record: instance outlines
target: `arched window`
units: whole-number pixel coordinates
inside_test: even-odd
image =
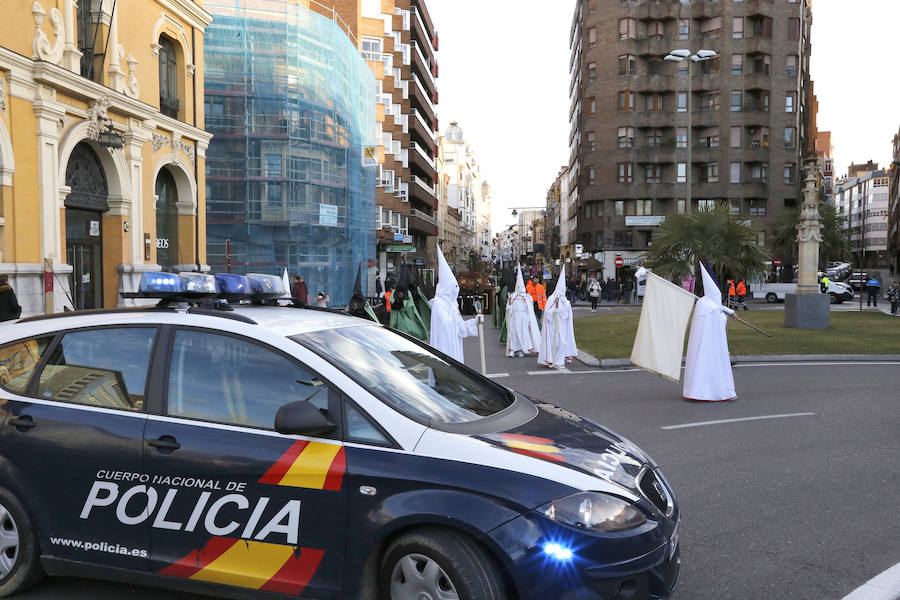
[[[175,45],[171,39],[164,35],[160,37],[159,68],[160,113],[177,119],[179,107],[178,82],[177,56],[175,50]]]
[[[155,188],[155,193],[158,198],[156,205],[156,234],[157,262],[164,271],[168,271],[173,267],[182,263],[178,245],[178,219],[176,183],[168,168],[163,168],[158,175]]]

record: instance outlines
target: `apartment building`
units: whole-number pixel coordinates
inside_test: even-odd
[[[604,276],[615,276],[614,257],[623,256],[626,265],[637,260],[652,245],[654,229],[667,214],[702,209],[726,202],[734,213],[747,218],[759,232],[759,242],[764,245],[781,210],[799,203],[802,180],[802,160],[810,152],[815,100],[809,77],[811,11],[809,0],[642,0],[577,0],[571,32],[570,170],[574,177],[573,201],[577,216],[576,242],[587,252],[604,252]],[[698,62],[665,60],[666,54],[679,49],[714,51],[715,57]]]
[[[889,198],[890,172],[878,169],[878,165],[870,161],[864,165],[851,165],[851,175],[836,181],[834,189],[834,199],[837,210],[844,218],[843,228],[849,238],[851,251],[856,258],[863,252],[862,267],[867,268],[886,268],[888,264]]]
[[[896,272],[900,273],[900,130],[892,139],[892,164],[889,173],[890,177],[889,184],[889,214],[888,247],[889,254],[888,259],[893,266]]]
[[[362,51],[376,77],[376,102],[378,173],[376,180],[377,269],[383,276],[398,273],[402,261],[421,266],[436,265],[436,244],[438,233],[438,189],[440,183],[436,169],[438,120],[437,116],[438,36],[424,0],[339,0],[332,3],[340,13],[357,17],[347,19],[351,30],[360,38]]]

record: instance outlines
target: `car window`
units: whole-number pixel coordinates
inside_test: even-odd
[[[168,415],[193,418],[228,424],[243,425],[272,429],[278,409],[285,404],[296,401],[308,401],[326,412],[328,408],[329,389],[325,382],[293,361],[260,345],[234,337],[207,332],[190,330],[177,330],[175,337],[169,373],[168,396]]]
[[[372,393],[401,412],[414,418],[440,423],[466,423],[498,413],[511,405],[513,400],[502,387],[480,378],[432,353],[426,346],[417,344],[384,328],[373,326],[357,326],[310,332],[291,338],[327,359]]]
[[[0,385],[12,392],[19,394],[25,393],[34,371],[47,348],[53,340],[53,336],[44,337],[16,342],[0,348]]]
[[[144,327],[140,328],[112,328],[66,333],[53,351],[39,377],[38,397],[66,402],[138,411],[143,410],[144,398],[148,369],[157,328]]]
[[[346,431],[345,438],[347,441],[380,445],[390,445],[390,442],[368,418],[357,408],[349,402],[344,402],[344,413],[346,421]]]

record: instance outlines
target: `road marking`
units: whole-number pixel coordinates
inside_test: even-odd
[[[509,377],[509,373],[496,373],[494,374],[487,374],[486,377],[491,378],[500,378]]]
[[[900,562],[882,573],[873,578],[843,598],[843,600],[894,600],[900,597]]]
[[[760,416],[752,417],[717,420],[690,423],[660,427],[664,430],[670,430],[697,427],[701,426],[719,424],[759,420],[773,419],[804,416],[812,416],[816,413],[807,412],[805,413],[798,413]]]
[[[547,369],[536,371],[527,371],[526,374],[529,375],[544,375],[565,374],[569,374],[574,373],[566,368],[558,369],[551,369],[547,368]]]
[[[822,366],[872,366],[879,365],[892,366],[900,365],[900,362],[881,362],[877,361],[865,362],[850,361],[846,362],[784,362],[768,363],[734,364],[734,368],[762,367],[795,366],[805,366],[809,367]]]

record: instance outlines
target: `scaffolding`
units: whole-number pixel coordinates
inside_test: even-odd
[[[232,272],[258,272],[280,274],[286,266],[291,274],[303,274],[311,294],[325,290],[335,305],[349,302],[357,267],[375,258],[375,168],[362,166],[362,146],[375,145],[375,78],[341,21],[324,15],[299,3],[282,0],[207,0],[203,7],[215,17],[205,36],[205,69],[206,129],[215,135],[207,152],[207,257],[214,269],[223,270],[226,264],[226,240],[230,240]]]

